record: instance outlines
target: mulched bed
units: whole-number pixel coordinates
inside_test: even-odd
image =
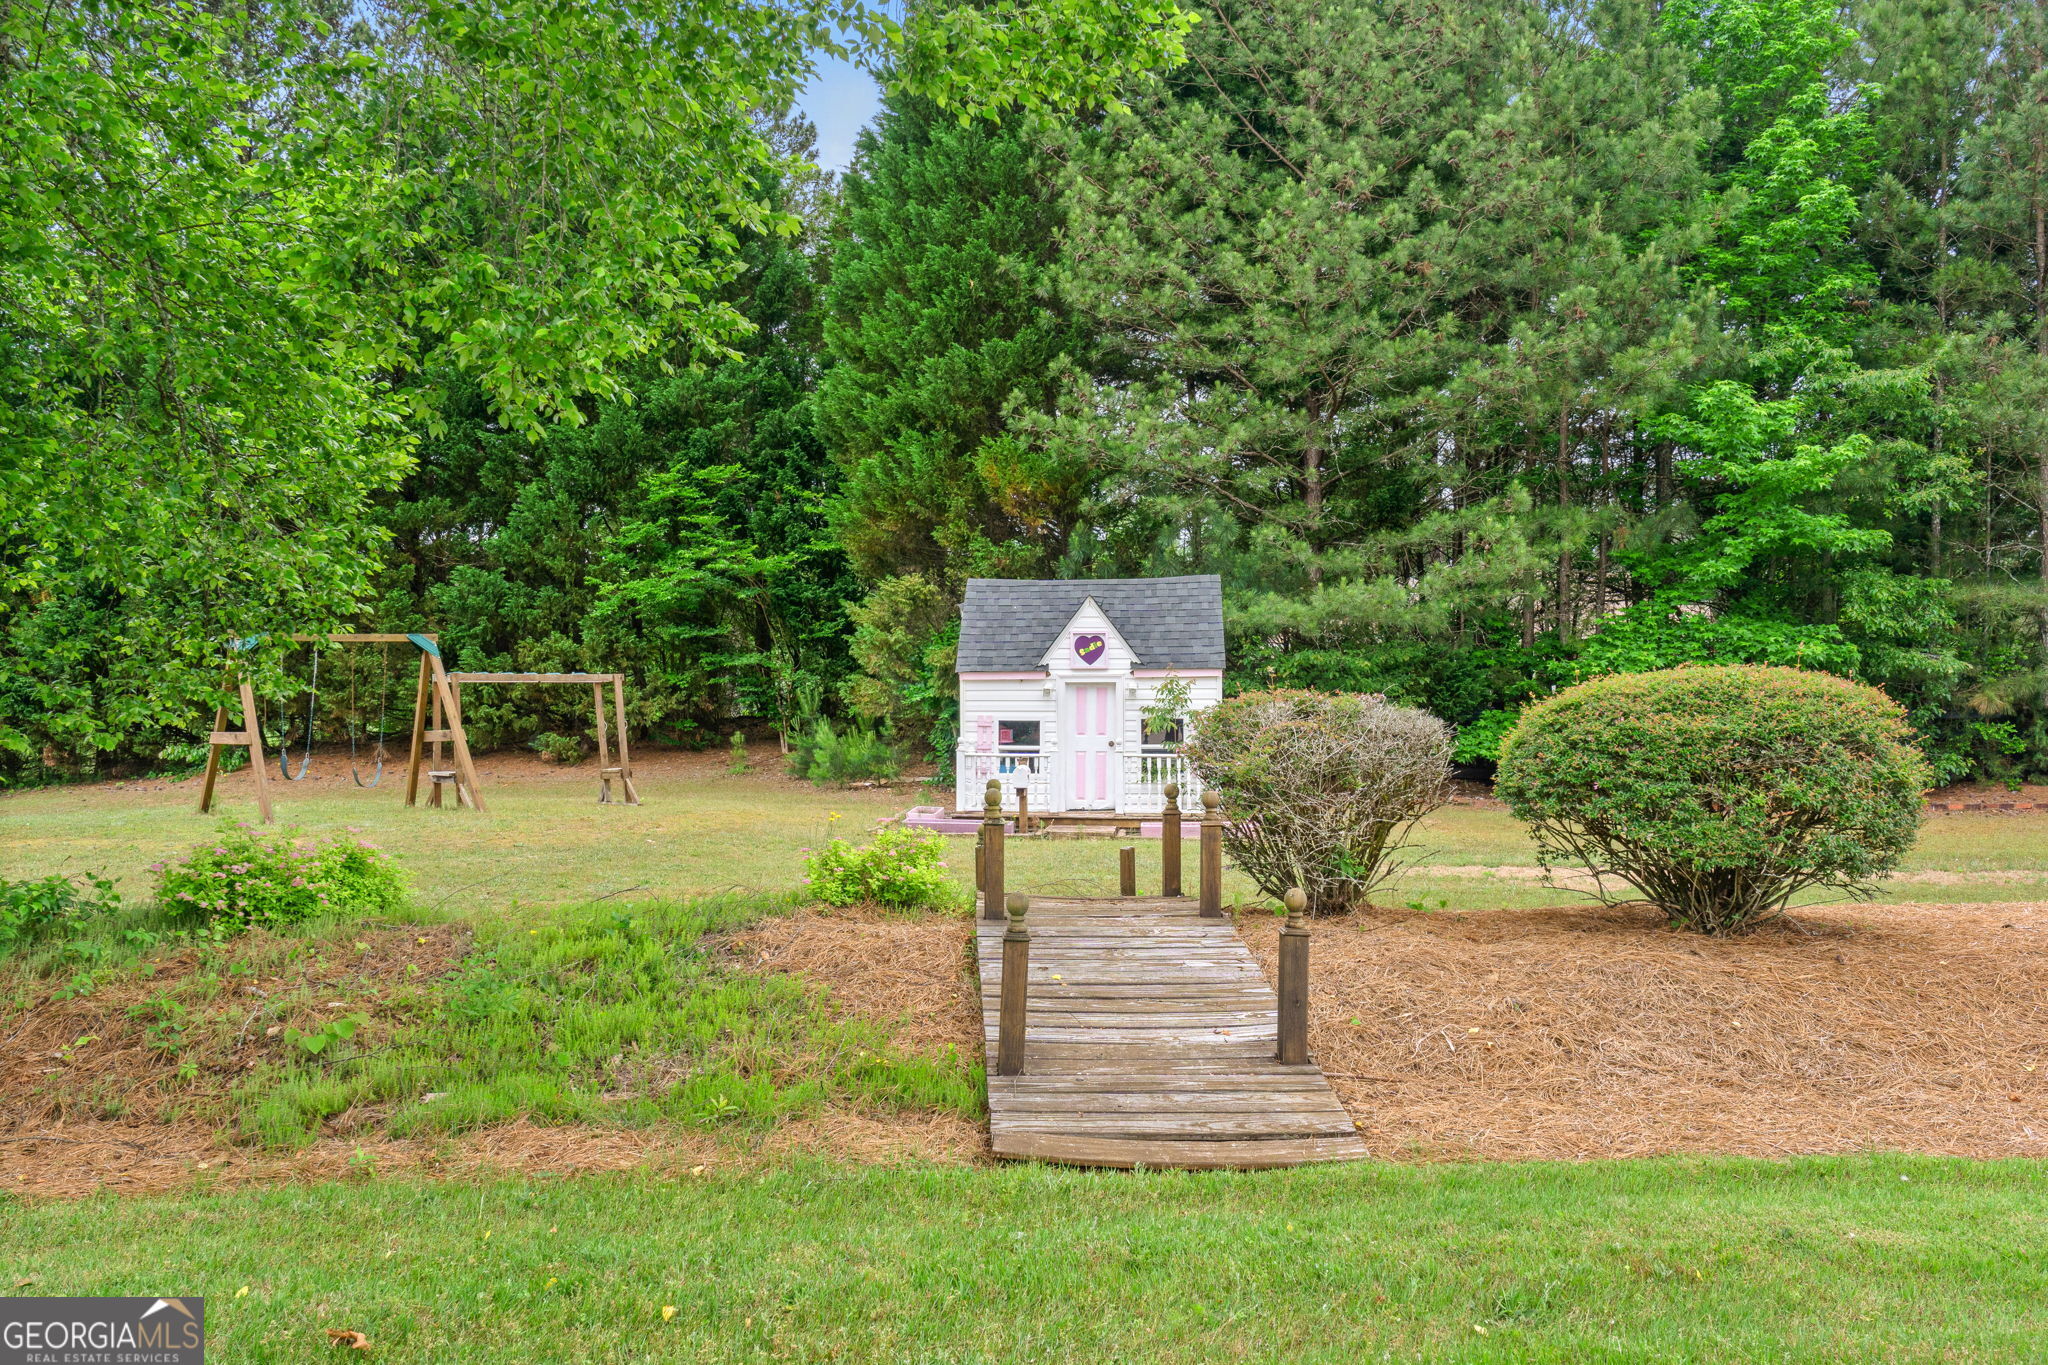
[[[1769,1156],[1879,1149],[1985,1157],[2048,1156],[2048,906],[2034,904],[1851,907],[1806,911],[1738,940],[1713,940],[1671,929],[1648,907],[1596,907],[1427,915],[1382,912],[1314,924],[1311,954],[1311,1047],[1378,1155],[1414,1159],[1574,1159],[1698,1151]],[[1262,915],[1239,922],[1271,975],[1278,922]]]

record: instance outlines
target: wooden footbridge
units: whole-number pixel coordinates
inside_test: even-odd
[[[1200,894],[1194,901],[1179,895],[1179,813],[1171,798],[1163,829],[1161,897],[1135,897],[1133,859],[1124,859],[1123,897],[1095,899],[1031,899],[1004,892],[1003,819],[992,802],[977,859],[983,901],[976,942],[983,1001],[992,1146],[998,1157],[1121,1167],[1256,1168],[1366,1157],[1354,1124],[1306,1050],[1307,932],[1300,919],[1301,893],[1291,891],[1277,994],[1221,908],[1221,821],[1210,793],[1203,822]]]

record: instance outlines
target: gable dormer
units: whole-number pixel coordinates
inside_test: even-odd
[[[1047,646],[1038,663],[1049,672],[1107,676],[1127,674],[1134,665],[1142,663],[1115,624],[1092,595],[1085,599]]]

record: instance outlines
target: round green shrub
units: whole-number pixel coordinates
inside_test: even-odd
[[[323,840],[309,839],[292,830],[266,830],[231,822],[179,863],[157,865],[159,903],[168,910],[199,919],[220,930],[234,932],[253,927],[282,927],[321,917],[398,911],[406,905],[403,881],[386,853],[349,834]]]
[[[1306,892],[1311,914],[1338,913],[1366,906],[1374,889],[1394,870],[1396,856],[1414,823],[1447,800],[1451,739],[1444,722],[1420,710],[1389,704],[1383,696],[1286,689],[1242,693],[1195,715],[1192,739],[1181,748],[1206,787],[1218,793],[1228,822],[1223,843],[1229,858],[1276,900],[1294,885]]]
[[[943,858],[945,843],[937,834],[897,827],[882,830],[867,848],[857,847],[838,837],[806,859],[804,882],[811,896],[826,904],[839,907],[867,904],[906,910],[951,910],[961,908],[965,899],[949,878]]]
[[[1792,896],[1809,887],[1835,888],[1860,897],[1897,865],[1916,835],[1931,770],[1911,743],[1905,712],[1880,691],[1835,676],[1781,667],[1717,666],[1609,676],[1582,684],[1527,709],[1502,746],[1496,790],[1513,814],[1530,826],[1545,866],[1573,864],[1629,884],[1681,924],[1714,935],[1740,932],[1782,912]]]

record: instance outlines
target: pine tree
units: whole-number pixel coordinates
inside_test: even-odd
[[[1008,405],[1042,402],[1048,369],[1080,336],[1074,324],[1041,296],[1044,271],[1052,255],[1056,211],[1034,152],[1016,126],[959,122],[917,99],[890,97],[876,127],[861,133],[855,167],[846,178],[824,301],[824,336],[831,362],[819,395],[820,430],[844,479],[833,522],[857,570],[871,583],[899,574],[924,573],[952,595],[969,572],[1030,572],[1061,546],[1070,528],[1076,491],[1073,472],[1029,454],[1009,439]]]
[[[1709,102],[1687,95],[1684,70],[1636,10],[1410,3],[1338,8],[1300,0],[1218,4],[1190,37],[1191,60],[1163,89],[1073,140],[1067,298],[1102,325],[1105,360],[1042,434],[1096,466],[1105,558],[1226,568],[1240,635],[1299,655],[1434,640],[1533,644],[1540,612],[1568,640],[1616,594],[1605,547],[1620,518],[1642,510],[1626,473],[1638,426],[1695,368],[1707,311],[1678,281],[1676,266],[1690,252]]]

